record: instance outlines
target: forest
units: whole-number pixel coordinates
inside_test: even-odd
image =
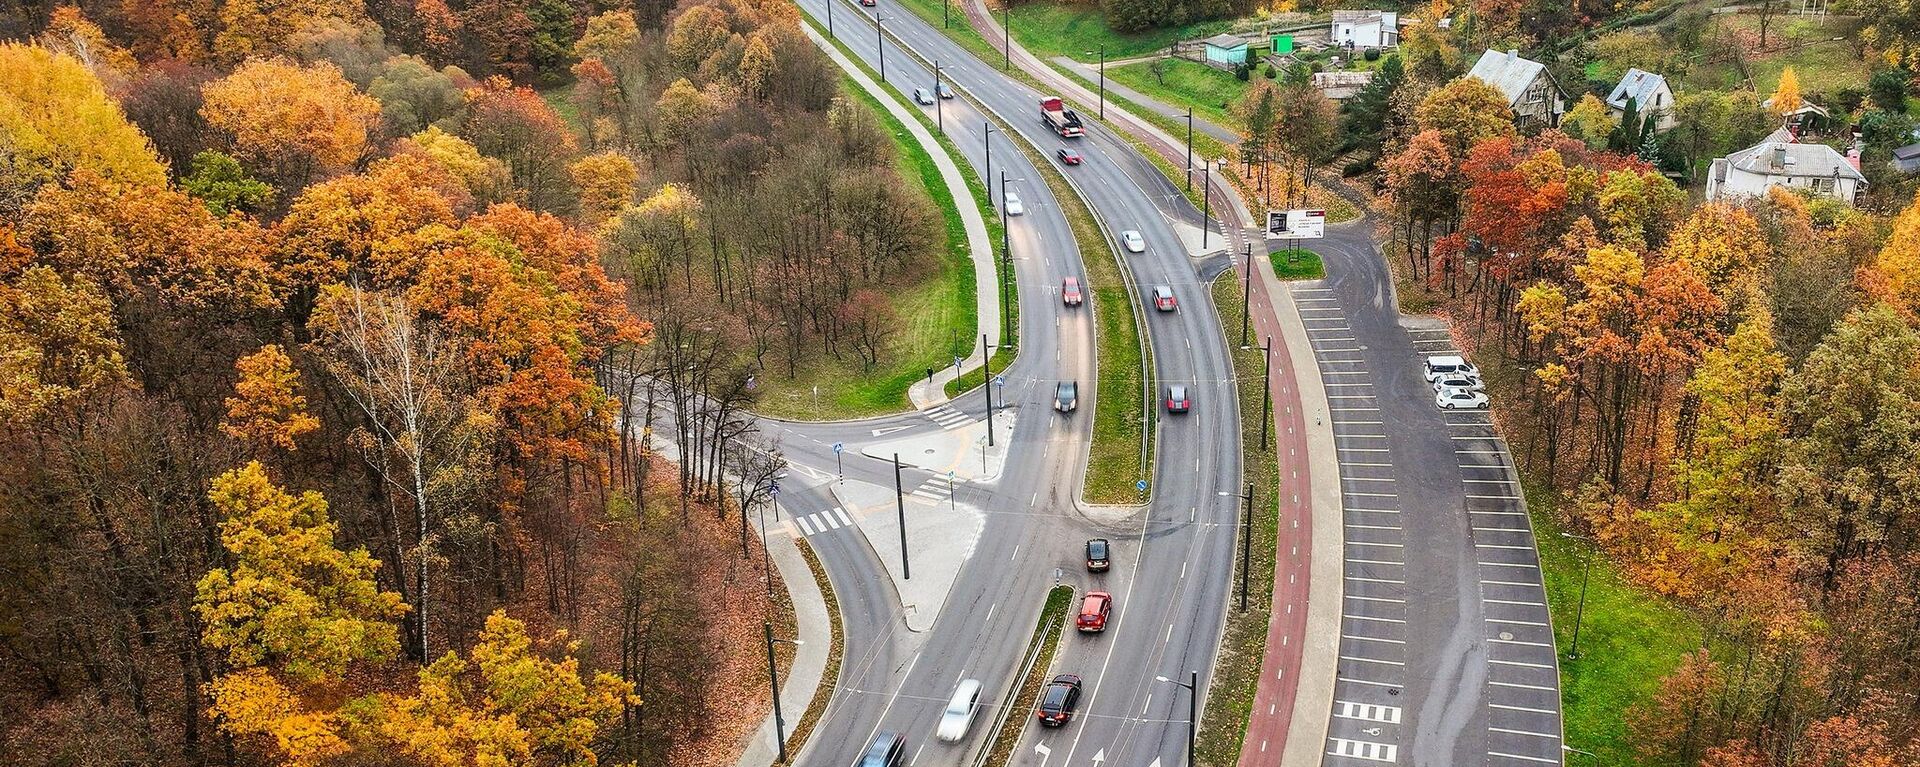
[[[1499,92],[1462,74],[1457,40],[1437,29],[1416,27],[1383,76],[1344,108],[1347,130],[1379,138],[1376,216],[1386,255],[1403,279],[1401,301],[1447,314],[1495,387],[1496,413],[1525,475],[1553,500],[1562,526],[1589,538],[1634,584],[1701,617],[1707,637],[1643,703],[1621,713],[1642,764],[1724,767],[1807,765],[1893,766],[1920,763],[1920,507],[1920,283],[1920,206],[1907,191],[1872,189],[1853,205],[1809,192],[1776,188],[1762,198],[1704,203],[1605,130],[1517,133]],[[1721,121],[1698,140],[1735,147],[1782,118],[1758,109],[1751,118]]]
[[[727,764],[767,705],[759,623],[788,621],[782,588],[747,531],[784,461],[743,415],[769,383],[823,359],[870,367],[891,354],[887,296],[941,269],[936,208],[899,174],[893,142],[864,107],[839,97],[838,74],[802,34],[795,8],[777,0],[658,2],[527,0],[93,0],[0,9],[0,410],[0,761],[24,765],[438,765]]]

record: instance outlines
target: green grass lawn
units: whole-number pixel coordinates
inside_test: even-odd
[[[1320,279],[1325,276],[1324,266],[1320,256],[1313,251],[1301,248],[1293,248],[1272,252],[1270,257],[1277,276],[1283,280],[1309,280]]]
[[[1232,22],[1225,20],[1208,21],[1133,34],[1123,34],[1110,29],[1096,4],[1091,2],[1075,3],[1041,1],[1017,3],[1012,10],[1011,30],[1023,47],[1043,58],[1063,55],[1082,61],[1098,61],[1100,46],[1105,45],[1106,57],[1110,60],[1146,55],[1165,49],[1173,42],[1211,36],[1229,28]]]
[[[1184,59],[1168,59],[1163,82],[1151,72],[1151,62],[1138,62],[1107,69],[1107,77],[1151,97],[1173,105],[1193,107],[1195,115],[1222,126],[1244,133],[1244,125],[1240,118],[1230,112],[1231,105],[1246,91],[1250,83],[1238,80],[1233,74]],[[1253,77],[1262,77],[1257,71]]]
[[[1755,56],[1749,61],[1755,88],[1764,98],[1776,88],[1782,71],[1789,66],[1793,67],[1803,92],[1809,94],[1828,92],[1843,88],[1864,88],[1873,66],[1854,55],[1853,46],[1865,22],[1857,18],[1831,18],[1823,24],[1810,19],[1797,19],[1782,15],[1774,18],[1769,25],[1769,46],[1776,40],[1799,40],[1810,44]],[[1730,90],[1740,84],[1739,71],[1731,62],[1698,65],[1680,81],[1679,88]],[[1754,35],[1758,34],[1759,20],[1755,15],[1740,14],[1723,17],[1720,23],[1745,30]]]
[[[1254,484],[1254,518],[1246,611],[1229,610],[1196,745],[1196,763],[1202,767],[1228,767],[1237,763],[1255,693],[1267,639],[1275,568],[1279,481],[1275,454],[1271,448],[1262,449],[1253,435],[1259,431],[1263,399],[1262,380],[1249,374],[1263,364],[1259,348],[1240,349],[1228,341],[1233,358],[1240,415],[1241,446],[1245,480]],[[1232,270],[1222,273],[1211,288],[1221,327],[1233,339],[1241,320],[1238,309],[1243,289]],[[1232,583],[1237,585],[1241,576],[1236,563]]]
[[[877,367],[869,371],[856,360],[823,356],[805,362],[792,378],[772,373],[763,377],[763,392],[757,407],[763,414],[791,418],[851,418],[894,412],[908,408],[907,389],[925,376],[927,369],[949,366],[953,357],[966,355],[977,342],[977,306],[974,300],[974,273],[963,226],[956,205],[931,157],[877,100],[843,75],[841,91],[867,105],[893,139],[902,175],[925,191],[943,215],[942,269],[923,283],[892,292],[898,329]]]

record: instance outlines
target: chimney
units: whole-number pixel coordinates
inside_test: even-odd
[[[1519,57],[1517,49],[1509,49],[1507,55],[1509,62],[1517,61]]]
[[[1773,147],[1773,168],[1776,170],[1784,169],[1787,164],[1787,149],[1785,143],[1776,143]]]

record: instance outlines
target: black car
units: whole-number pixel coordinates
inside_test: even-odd
[[[898,733],[883,731],[878,733],[858,763],[853,767],[901,767],[904,759],[904,740]]]
[[[1037,716],[1043,726],[1058,727],[1068,723],[1073,717],[1081,691],[1081,678],[1071,674],[1056,675],[1043,691],[1037,711]]]
[[[1077,409],[1077,382],[1071,381],[1063,381],[1056,384],[1056,399],[1053,407],[1058,411],[1064,413],[1070,413]]]
[[[1109,541],[1097,538],[1086,541],[1086,567],[1089,572],[1104,572],[1110,569],[1110,558]]]

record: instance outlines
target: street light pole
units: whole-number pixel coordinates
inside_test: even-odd
[[[1561,532],[1562,537],[1584,541],[1588,544],[1588,550],[1583,567],[1583,572],[1580,595],[1576,612],[1576,625],[1568,655],[1569,659],[1577,659],[1579,655],[1578,650],[1579,640],[1584,614],[1584,609],[1589,581],[1592,562],[1595,553],[1596,543],[1592,538],[1571,533]]]
[[[1272,400],[1270,389],[1271,355],[1271,336],[1268,335],[1263,346],[1263,381],[1262,390],[1263,408],[1261,420],[1261,447],[1264,451],[1268,447],[1269,425],[1271,414]]]
[[[1192,109],[1189,105],[1186,110],[1186,159],[1185,164],[1186,182],[1186,189],[1191,192],[1192,148]]]
[[[937,59],[934,63],[935,85],[934,94],[936,105],[936,124],[938,132],[944,135],[943,110],[943,98],[941,93],[942,73],[942,67]]]
[[[910,566],[908,554],[904,512],[904,496],[901,475],[902,468],[898,453],[893,453],[894,472],[896,485],[896,500],[899,528],[899,538],[901,547],[902,571],[902,580],[910,580]]]
[[[1100,63],[1099,68],[1099,117],[1104,120],[1104,71],[1105,65],[1104,44],[1099,46]]]
[[[1239,346],[1244,349],[1248,345],[1250,325],[1250,298],[1252,265],[1251,252],[1251,242],[1249,241],[1245,247],[1244,258],[1246,262],[1245,268],[1246,272],[1243,282],[1243,312],[1242,329]]]
[[[1195,740],[1197,725],[1197,671],[1190,671],[1190,682],[1182,682],[1163,676],[1157,676],[1156,681],[1173,684],[1186,688],[1189,692],[1189,725],[1186,767],[1194,767],[1195,751]]]
[[[1204,252],[1208,246],[1210,231],[1209,223],[1210,215],[1210,172],[1211,162],[1206,160],[1203,164],[1203,204],[1202,219],[1200,223],[1203,236],[1202,248]]]
[[[1010,70],[1010,16],[1012,0],[1003,0],[1003,71]]]
[[[763,621],[763,629],[769,667],[769,675],[772,693],[777,755],[776,763],[785,763],[788,759],[785,743],[784,723],[780,699],[778,672],[774,645],[776,641],[796,645],[803,644],[796,640],[776,640],[773,634],[770,621]]]
[[[988,336],[982,333],[981,347],[983,358],[983,385],[986,395],[987,422],[989,427],[987,446],[994,446],[993,397],[991,362],[991,350],[988,344]]]
[[[834,32],[832,10],[834,2],[827,2],[827,23],[829,30],[829,35],[830,39],[837,39]]]
[[[1254,532],[1253,521],[1253,504],[1254,483],[1248,482],[1244,496],[1245,506],[1243,517],[1244,533],[1242,543],[1241,581],[1239,599],[1239,611],[1244,612],[1247,608],[1249,585],[1251,540]]]
[[[878,53],[879,76],[882,83],[886,82],[885,71],[883,22],[885,18],[876,11],[875,15],[876,29],[876,45]]]
[[[950,28],[950,9],[951,5],[949,0],[943,0],[943,28]]]

